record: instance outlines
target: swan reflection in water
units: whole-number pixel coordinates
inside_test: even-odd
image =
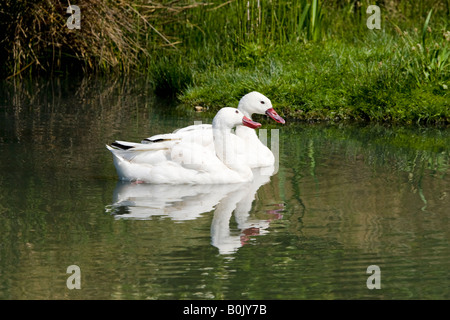
[[[148,220],[155,216],[164,216],[176,221],[194,220],[206,213],[214,211],[211,226],[211,244],[217,248],[221,254],[228,254],[236,252],[242,246],[247,243],[251,236],[266,234],[271,221],[282,218],[283,205],[274,203],[274,210],[267,211],[272,217],[264,220],[251,218],[250,213],[257,192],[260,187],[269,182],[273,167],[254,169],[254,180],[248,183],[205,185],[177,185],[149,184],[126,182],[118,182],[113,195],[113,204],[107,207],[107,211],[114,215],[115,219],[133,219]],[[230,222],[233,212],[240,234],[235,236],[230,230]]]

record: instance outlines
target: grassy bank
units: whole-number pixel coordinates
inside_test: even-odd
[[[449,67],[448,60],[444,63],[435,62],[441,55],[448,54],[448,49],[442,50],[447,40],[430,39],[430,48],[428,52],[414,39],[420,37],[412,31],[412,34],[390,35],[382,32],[378,33],[370,31],[365,40],[352,42],[340,41],[324,41],[319,43],[291,44],[285,45],[281,48],[259,48],[256,61],[245,65],[231,63],[205,71],[193,72],[193,83],[178,96],[187,106],[200,105],[215,110],[224,105],[236,105],[239,97],[251,90],[263,92],[272,99],[274,103],[284,116],[305,120],[316,119],[336,120],[347,119],[402,122],[450,122]],[[251,52],[238,58],[244,62],[252,59]]]
[[[217,54],[208,46],[177,61],[174,65],[185,73],[184,64],[192,66],[188,84],[179,89],[179,99],[188,107],[200,105],[213,112],[225,105],[235,106],[242,95],[255,89],[269,96],[285,117],[306,120],[329,120],[338,121],[344,119],[407,123],[450,123],[450,117],[450,44],[450,34],[445,6],[434,6],[421,0],[409,6],[400,3],[395,7],[386,5],[382,7],[381,29],[368,29],[366,25],[366,5],[355,7],[352,1],[323,4],[317,1],[305,1],[297,7],[286,11],[287,21],[298,21],[297,25],[285,25],[285,20],[279,19],[280,29],[289,31],[285,34],[277,33],[277,23],[268,27],[258,26],[258,19],[248,33],[233,30],[230,42],[236,46],[223,44],[222,52]],[[167,74],[177,73],[172,65]],[[203,61],[210,57],[211,61],[206,67]],[[223,57],[217,63],[214,58],[218,56]],[[173,92],[177,91],[175,83]]]
[[[6,0],[0,4],[0,30],[3,37],[0,43],[0,51],[5,58],[0,70],[1,76],[9,80],[46,75],[57,76],[96,74],[107,76],[144,76],[152,83],[157,95],[177,97],[188,109],[199,104],[212,112],[223,106],[235,106],[242,95],[252,90],[257,90],[267,95],[284,116],[299,119],[324,119],[333,120],[350,119],[407,123],[418,122],[423,123],[450,122],[449,90],[450,50],[450,0],[401,1],[397,0],[364,1],[344,0],[287,0],[171,1],[124,0],[108,1],[93,0],[71,4],[79,5],[81,12],[81,29],[70,29],[66,27],[68,2],[62,0],[32,1]],[[380,29],[369,29],[366,24],[369,14],[365,12],[371,3],[380,7]]]

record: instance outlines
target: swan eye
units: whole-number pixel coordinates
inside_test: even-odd
[[[234,112],[237,114],[240,112],[237,110]]]
[[[260,101],[261,104],[265,104],[265,101]]]

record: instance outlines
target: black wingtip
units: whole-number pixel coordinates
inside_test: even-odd
[[[131,148],[132,148],[134,147],[130,146],[123,145],[117,142],[114,142],[110,145],[112,146],[123,150],[127,150]]]
[[[142,141],[145,141],[154,143],[166,141],[170,141],[172,139],[165,139],[161,138],[152,140],[152,139],[147,138]]]

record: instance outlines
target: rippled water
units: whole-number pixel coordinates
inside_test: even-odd
[[[280,156],[278,173],[270,177],[263,176],[251,184],[216,186],[161,186],[118,182],[110,154],[104,145],[118,139],[136,141],[153,134],[170,131],[197,121],[211,123],[211,116],[203,113],[187,113],[171,103],[154,99],[145,83],[86,81],[79,83],[55,80],[39,83],[3,84],[0,99],[0,299],[449,299],[449,284],[450,130],[446,128],[392,127],[385,125],[288,123],[284,126],[267,121],[262,116],[257,118],[268,129],[279,129]],[[79,266],[81,274],[81,289],[68,290],[66,269],[71,265]],[[367,289],[369,265],[379,266],[381,289]]]

